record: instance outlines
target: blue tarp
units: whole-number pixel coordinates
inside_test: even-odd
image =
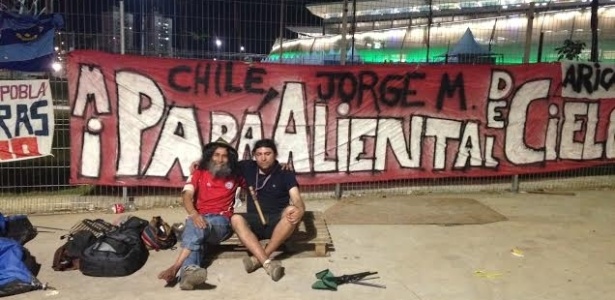
[[[0,297],[21,293],[41,288],[41,284],[31,272],[24,262],[24,249],[22,245],[13,239],[0,237]]]

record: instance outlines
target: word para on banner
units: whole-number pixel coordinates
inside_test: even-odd
[[[188,176],[190,164],[200,157],[202,144],[221,137],[236,147],[241,158],[248,158],[255,140],[272,137],[278,145],[278,161],[291,163],[304,184],[319,184],[412,178],[433,178],[455,176],[492,176],[565,170],[604,163],[615,158],[615,106],[609,93],[592,102],[571,90],[570,96],[562,96],[560,64],[543,64],[532,68],[509,66],[471,66],[461,69],[456,66],[439,66],[415,68],[386,66],[342,68],[313,66],[290,71],[287,66],[258,64],[248,66],[239,63],[180,60],[154,60],[158,67],[149,71],[152,60],[138,57],[136,67],[126,68],[123,63],[105,63],[96,56],[82,58],[84,63],[73,64],[72,81],[78,85],[71,89],[71,133],[74,164],[71,168],[71,182],[137,185],[146,183],[175,186]]]
[[[330,142],[325,134],[310,129],[311,125],[301,112],[308,111],[304,84],[290,82],[284,85],[279,109],[270,133],[263,131],[265,122],[259,114],[247,112],[239,117],[219,111],[211,114],[209,131],[213,138],[221,137],[227,140],[237,140],[240,153],[256,139],[271,135],[280,145],[280,159],[284,161],[291,160],[297,173],[332,172],[385,171],[387,155],[377,155],[391,150],[400,167],[432,170],[463,169],[469,167],[497,168],[500,158],[494,157],[497,136],[480,134],[480,122],[410,114],[406,119],[381,117],[373,118],[364,117],[338,116],[333,124],[329,120],[326,104],[315,104],[314,124],[321,124],[336,131],[335,137],[349,137]],[[119,94],[118,120],[119,132],[117,174],[124,176],[166,176],[177,160],[187,169],[196,151],[173,152],[168,144],[185,149],[197,149],[201,142],[198,110],[193,107],[174,106],[166,110],[168,100],[151,79],[133,72],[118,72],[116,78]],[[493,81],[505,80],[509,82],[505,90],[496,90],[498,85],[492,85],[489,102],[497,105],[488,105],[487,116],[487,128],[502,129],[505,159],[518,166],[562,158],[577,159],[592,159],[602,156],[603,152],[612,148],[613,141],[607,141],[607,147],[588,138],[595,135],[595,127],[590,126],[583,143],[575,141],[577,121],[568,115],[580,115],[584,110],[590,122],[595,122],[598,117],[594,107],[589,104],[562,103],[566,113],[560,122],[559,117],[554,113],[547,126],[547,132],[555,132],[560,138],[543,140],[543,149],[534,149],[525,142],[532,102],[546,99],[551,84],[550,80],[537,80],[524,83],[514,91],[508,73],[493,71]],[[134,136],[144,136],[156,127],[161,128],[148,166],[140,165],[140,151],[149,142],[145,139],[134,140]],[[334,144],[336,149],[336,160],[325,160],[322,149],[310,146],[311,141],[316,145]],[[147,95],[151,102],[147,108],[142,108],[140,95]],[[290,119],[295,127],[290,133],[287,129]],[[372,143],[371,151],[365,152],[369,139]],[[507,107],[508,115],[502,115],[501,107]],[[455,151],[449,152],[451,145],[456,145]],[[405,134],[405,127],[410,129],[409,134]],[[615,156],[609,152],[607,156]]]

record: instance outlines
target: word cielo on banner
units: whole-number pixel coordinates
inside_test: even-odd
[[[51,155],[51,150],[54,126],[54,116],[52,96],[48,80],[2,80],[0,84],[0,163],[4,162],[28,159]]]
[[[203,143],[221,138],[233,144],[242,158],[249,158],[255,140],[272,137],[278,145],[278,161],[292,163],[301,184],[312,184],[448,177],[481,177],[561,171],[615,162],[615,95],[613,66],[604,64],[558,63],[510,66],[490,65],[417,65],[401,64],[337,66],[292,65],[222,61],[153,58],[75,50],[69,57],[68,72],[71,109],[71,182],[92,184],[181,186],[190,172],[190,164],[200,156]]]

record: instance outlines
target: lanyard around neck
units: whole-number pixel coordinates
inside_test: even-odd
[[[264,188],[268,181],[271,177],[272,173],[269,174],[264,180],[262,184],[262,185],[259,186],[258,179],[259,181],[259,172],[258,168],[256,172],[255,189],[256,191],[260,190],[263,188]]]

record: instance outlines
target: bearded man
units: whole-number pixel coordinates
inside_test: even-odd
[[[188,215],[183,233],[180,252],[174,264],[159,274],[157,278],[166,280],[168,284],[173,281],[179,272],[179,282],[181,290],[190,290],[206,286],[207,270],[202,268],[201,259],[204,244],[217,244],[229,238],[232,234],[230,219],[234,212],[235,193],[238,187],[244,185],[243,180],[238,174],[238,155],[235,149],[225,142],[220,140],[208,144],[204,147],[201,160],[198,167],[189,178],[182,192],[183,203]]]

